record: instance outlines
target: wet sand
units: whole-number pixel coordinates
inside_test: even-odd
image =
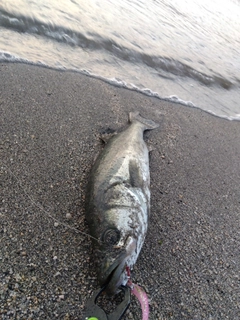
[[[200,110],[168,103],[130,91],[111,86],[99,80],[75,73],[61,72],[23,64],[6,64],[0,63],[1,151],[1,197],[2,201],[0,218],[0,314],[2,319],[82,319],[85,301],[98,286],[91,258],[91,241],[87,235],[88,229],[84,219],[85,188],[89,172],[96,155],[103,147],[98,135],[107,128],[118,129],[126,125],[128,112],[138,110],[145,116],[161,124],[159,129],[146,133],[145,138],[153,150],[150,154],[151,188],[152,198],[149,230],[140,256],[132,274],[132,281],[145,287],[150,301],[150,319],[240,319],[240,296],[239,283],[240,257],[239,253],[240,241],[240,160],[240,122],[232,122],[215,117]],[[141,312],[138,302],[134,299],[124,319],[140,319]]]

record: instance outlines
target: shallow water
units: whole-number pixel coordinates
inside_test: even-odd
[[[0,61],[25,61],[37,64],[42,64],[59,69],[75,70],[96,76],[116,85],[123,86],[168,100],[200,108],[229,119],[240,119],[240,3],[236,0],[221,1],[217,0],[208,1],[204,0],[171,0],[167,1],[141,0],[104,1],[64,0],[9,0],[0,2]]]

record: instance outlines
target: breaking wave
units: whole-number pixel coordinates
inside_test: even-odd
[[[239,61],[236,53],[240,43],[238,37],[234,35],[235,24],[230,25],[226,34],[221,34],[221,30],[217,24],[212,30],[206,29],[205,23],[219,21],[215,6],[213,10],[197,7],[204,11],[199,16],[203,20],[202,26],[196,19],[197,15],[195,11],[191,12],[191,7],[186,11],[172,0],[159,2],[153,1],[130,2],[125,0],[120,4],[110,1],[106,3],[90,4],[86,5],[84,1],[70,3],[76,7],[66,7],[66,0],[55,0],[49,5],[47,1],[43,0],[41,6],[28,0],[16,0],[16,4],[0,4],[0,61],[26,63],[54,69],[74,71],[97,78],[116,86],[125,88],[167,101],[179,103],[186,106],[200,108],[212,114],[231,120],[240,120],[240,110],[238,102],[240,98],[240,75],[236,72]],[[117,11],[121,13],[121,28],[115,28],[114,22],[115,6]],[[113,20],[110,25],[107,20],[110,12]],[[228,50],[223,58],[220,53],[224,49]],[[213,41],[207,37],[213,32]],[[97,17],[94,11],[96,4],[98,11]],[[233,47],[226,47],[225,43],[231,43]],[[145,16],[151,24],[146,25]],[[193,6],[199,5],[193,0]],[[227,38],[228,33],[231,39]]]

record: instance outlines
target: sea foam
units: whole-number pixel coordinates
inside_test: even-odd
[[[68,69],[63,66],[59,65],[56,67],[49,66],[45,63],[41,61],[33,62],[28,60],[4,51],[0,51],[0,62],[10,62],[23,63],[33,65],[64,71],[75,72],[101,80],[111,85],[130,90],[138,92],[147,96],[154,97],[164,101],[166,101],[183,105],[189,107],[201,109],[198,105],[191,101],[187,101],[182,99],[176,95],[164,96],[159,94],[159,93],[154,91],[149,88],[140,88],[134,84],[130,83],[115,77],[109,78],[93,73],[86,69],[81,69],[79,70],[75,68]],[[240,114],[230,115],[232,116],[221,115],[217,114],[211,110],[204,110],[204,111],[221,118],[229,120],[236,120],[240,121]]]

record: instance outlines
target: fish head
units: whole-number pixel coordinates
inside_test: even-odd
[[[131,262],[136,255],[137,247],[137,242],[135,238],[131,235],[126,235],[117,228],[115,227],[108,227],[103,233],[102,237],[102,241],[101,252],[102,258],[99,265],[98,272],[98,279],[101,285],[101,286],[105,286],[105,292],[110,296],[114,295],[118,290],[119,287],[126,284],[128,280],[126,270],[127,266],[132,266]]]

